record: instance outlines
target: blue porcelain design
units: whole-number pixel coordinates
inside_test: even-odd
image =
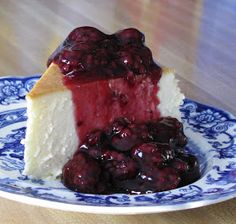
[[[1,78],[0,83],[0,104],[3,105],[8,105],[14,103],[18,103],[25,100],[25,96],[33,86],[37,80],[38,79],[36,75],[35,77],[31,77],[30,79],[26,79],[22,78],[23,79],[16,77],[9,77]]]
[[[194,183],[177,189],[157,193],[142,195],[129,195],[123,194],[101,195],[97,195],[78,193],[73,192],[65,188],[59,180],[55,181],[33,179],[23,175],[22,172],[24,165],[23,155],[24,153],[24,147],[20,141],[25,138],[26,123],[27,117],[26,112],[25,95],[31,89],[38,78],[37,76],[31,77],[5,77],[0,79],[0,187],[0,191],[29,198],[46,200],[48,202],[62,203],[68,205],[75,205],[88,207],[93,206],[108,208],[124,208],[123,214],[126,208],[134,208],[142,206],[150,208],[162,208],[166,206],[165,211],[184,209],[189,206],[194,207],[225,200],[236,196],[236,118],[227,112],[186,99],[181,108],[182,118],[186,135],[188,136],[189,140],[186,150],[196,155],[200,162],[201,171],[202,175],[201,179]]]

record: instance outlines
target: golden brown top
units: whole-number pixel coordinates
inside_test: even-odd
[[[31,91],[27,94],[27,97],[32,98],[34,98],[42,95],[45,94],[58,91],[62,91],[67,90],[67,88],[63,83],[63,75],[60,70],[58,66],[56,64],[52,63],[47,69],[39,80],[35,85]]]

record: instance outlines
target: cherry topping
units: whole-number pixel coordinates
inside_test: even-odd
[[[188,163],[187,164],[187,168],[185,173],[184,171],[181,176],[182,182],[181,180],[181,185],[183,186],[194,182],[199,178],[200,174],[199,164],[197,158],[195,156],[188,154],[185,153],[184,155],[183,153],[178,155],[178,158],[184,162]]]
[[[95,159],[100,159],[102,155],[103,146],[107,145],[106,144],[106,138],[105,133],[101,130],[95,130],[93,131],[87,135],[85,141],[81,144],[76,153],[78,153],[82,152],[86,153],[90,156]]]
[[[171,167],[175,168],[178,172],[182,174],[183,173],[187,171],[188,171],[189,168],[188,163],[178,158],[176,158],[172,160],[170,164],[171,166]]]
[[[88,144],[90,146],[99,145],[103,143],[105,136],[104,137],[104,132],[101,130],[95,130],[93,131],[87,135],[86,140],[85,140]]]
[[[83,83],[91,80],[98,80],[106,78],[123,77],[127,77],[131,72],[135,75],[146,74],[152,76],[150,72],[154,67],[158,73],[152,77],[158,81],[162,73],[161,72],[160,67],[153,62],[151,51],[144,45],[144,35],[136,29],[130,28],[120,31],[112,35],[107,35],[95,28],[91,27],[80,27],[73,30],[66,39],[49,58],[47,65],[49,66],[52,62],[57,63],[65,77],[65,83],[70,82],[71,78],[75,82]],[[89,78],[87,77],[89,72]]]
[[[120,31],[115,34],[116,36],[122,43],[123,44],[136,43],[140,43],[140,44],[144,43],[145,39],[144,35],[141,32],[134,28],[127,28],[129,29],[125,29]]]
[[[196,181],[200,176],[199,165],[195,156],[185,153],[183,148],[179,147],[178,136],[184,136],[181,124],[175,119],[169,117],[146,123],[136,123],[125,118],[120,118],[111,123],[105,130],[94,130],[87,135],[84,141],[80,146],[72,159],[64,166],[62,179],[66,187],[76,191],[94,193],[128,193],[135,194],[156,192],[173,189]],[[176,140],[175,145],[171,139]]]
[[[132,150],[131,154],[133,159],[134,159],[140,163],[144,166],[161,166],[165,165],[165,163],[174,158],[174,150],[167,144],[159,144],[151,142],[149,143],[145,143],[135,146]]]
[[[90,42],[97,42],[103,40],[105,38],[105,34],[100,31],[97,29],[93,27],[80,27],[75,29],[69,34],[68,38],[69,40],[77,42],[85,42],[83,43]]]
[[[100,180],[101,172],[102,171],[98,162],[93,159],[87,155],[83,153],[77,153],[73,158],[73,159],[66,163],[63,169],[62,180],[65,186],[72,190],[81,192],[86,193],[102,193],[105,189],[105,187],[104,183]]]
[[[162,118],[156,122],[154,122],[150,123],[149,128],[152,135],[155,141],[168,144],[170,143],[177,147],[184,147],[187,143],[187,139],[183,132],[183,125],[177,119],[168,117],[164,117],[166,118]]]
[[[102,157],[102,162],[105,169],[107,171],[110,173],[113,179],[125,180],[126,179],[135,178],[138,172],[138,167],[135,161],[131,160],[129,157],[125,156],[125,154],[114,151],[108,150],[107,150],[103,152]]]
[[[172,168],[170,167],[158,168],[155,167],[151,169],[147,169],[141,172],[140,177],[140,178],[143,182],[143,184],[142,184],[145,190],[146,191],[152,191],[152,192],[168,190],[176,188],[180,182],[180,177],[177,172]],[[141,192],[144,193],[146,193],[145,192]]]
[[[127,151],[131,149],[131,147],[140,142],[139,136],[137,136],[135,132],[130,128],[129,127],[130,121],[126,119],[117,119],[106,132],[109,139],[111,143],[112,147],[119,151]]]
[[[138,176],[134,179],[130,179],[121,181],[116,181],[115,183],[115,187],[117,192],[136,194],[141,194],[150,193],[168,190],[178,187],[181,179],[179,175],[175,170],[174,168],[168,167],[160,168],[154,167],[152,168],[148,167],[151,169],[146,169],[140,172]]]

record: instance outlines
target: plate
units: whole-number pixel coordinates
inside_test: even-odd
[[[10,199],[29,204],[70,211],[73,211],[102,214],[130,214],[153,213],[172,211],[187,209],[208,205],[234,198],[236,195],[236,118],[227,112],[186,99],[184,103],[181,107],[182,119],[184,126],[185,132],[189,139],[186,149],[197,156],[200,162],[201,173],[202,175],[201,179],[194,183],[177,189],[157,193],[142,195],[131,195],[123,194],[101,195],[86,194],[73,192],[65,188],[60,181],[52,181],[37,179],[32,179],[22,175],[24,164],[23,156],[24,152],[24,147],[21,142],[25,135],[27,115],[26,108],[25,96],[40,76],[33,76],[31,77],[4,77],[0,78],[0,196]]]

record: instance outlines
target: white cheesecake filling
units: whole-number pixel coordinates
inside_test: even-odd
[[[158,84],[159,86],[159,90],[157,95],[160,101],[158,108],[161,114],[161,116],[169,116],[177,118],[179,120],[181,120],[181,117],[179,107],[183,102],[184,96],[180,91],[180,89],[178,86],[178,81],[175,77],[174,73],[170,71],[163,74]]]
[[[72,98],[71,92],[69,91],[61,91],[39,96],[33,99],[27,97],[27,115],[28,113],[27,127],[25,143],[25,152],[24,156],[25,164],[24,174],[38,178],[45,178],[54,179],[60,175],[64,165],[72,156],[76,150],[79,143],[76,131]]]

